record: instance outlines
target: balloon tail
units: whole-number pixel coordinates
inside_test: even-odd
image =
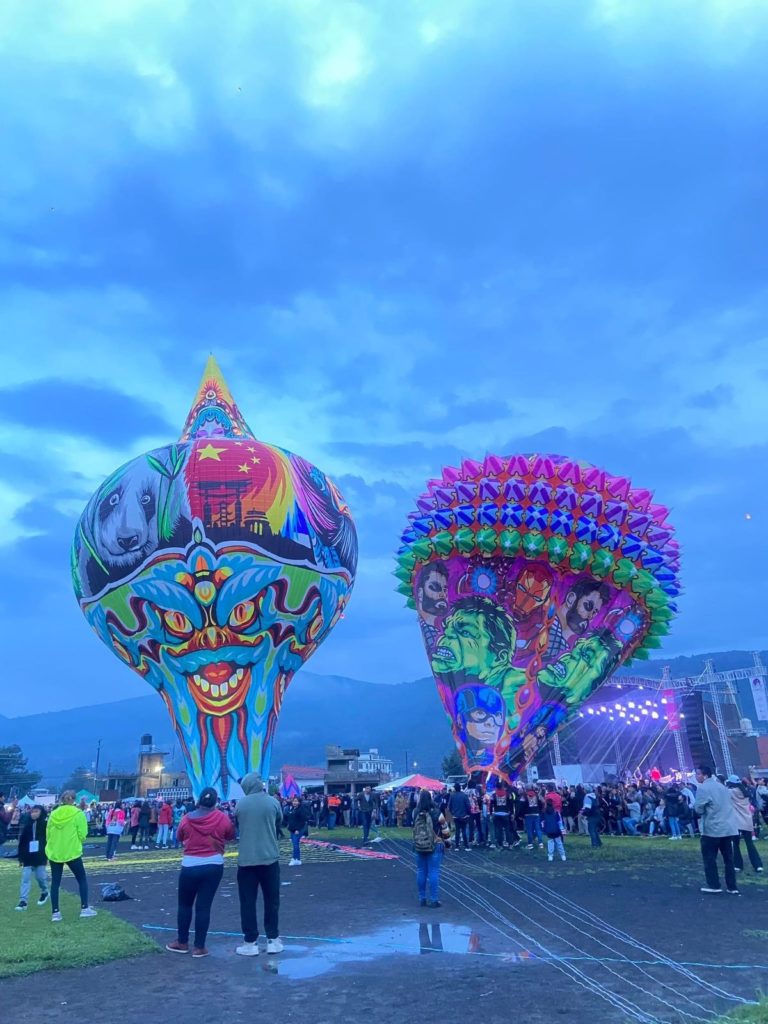
[[[229,783],[229,775],[227,763],[227,753],[230,739],[232,734],[233,724],[231,715],[212,719],[212,731],[218,747],[220,755],[221,771],[220,775],[221,783],[222,795],[226,796],[228,791]]]

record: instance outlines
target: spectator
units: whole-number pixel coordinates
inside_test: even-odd
[[[302,836],[306,834],[309,810],[298,796],[294,796],[291,801],[286,816],[286,825],[291,837],[293,854],[288,867],[301,866],[301,856],[300,841]]]
[[[19,902],[15,909],[24,912],[27,908],[33,874],[41,892],[36,905],[44,906],[49,898],[49,890],[46,867],[47,861],[45,850],[46,846],[46,810],[40,805],[34,805],[20,833],[17,856],[22,869],[22,873]]]
[[[470,801],[466,792],[462,791],[461,784],[457,781],[448,800],[448,808],[453,819],[455,828],[455,838],[457,853],[461,848],[461,844],[463,840],[465,852],[469,850],[468,828],[471,811]]]
[[[170,804],[166,801],[162,801],[161,805],[158,812],[157,825],[156,848],[168,849],[170,831],[173,824],[173,811]]]
[[[93,918],[98,913],[89,906],[87,876],[82,860],[83,844],[88,832],[88,825],[85,815],[79,808],[74,806],[75,794],[71,789],[61,793],[61,803],[51,814],[47,824],[45,853],[51,866],[51,890],[52,922],[59,922],[63,920],[59,905],[59,893],[64,865],[68,867],[78,882],[81,904],[80,918]]]
[[[375,807],[375,801],[370,784],[363,787],[362,793],[358,799],[358,810],[363,830],[363,845],[368,844]]]
[[[258,941],[257,899],[260,888],[264,901],[264,926],[267,938],[267,954],[278,954],[284,949],[279,936],[280,877],[278,835],[283,814],[278,802],[264,791],[264,783],[259,775],[252,773],[245,776],[241,783],[245,796],[238,802],[237,813],[240,835],[237,877],[244,942],[235,950],[239,955],[254,956],[259,954]]]
[[[189,953],[189,937],[194,907],[194,944],[190,954],[196,958],[208,956],[206,942],[210,921],[212,903],[223,876],[225,843],[234,839],[235,831],[229,817],[217,808],[218,796],[214,789],[206,788],[201,793],[196,808],[182,818],[177,833],[184,849],[178,887],[177,940],[166,945],[169,951],[181,954]]]
[[[748,790],[742,780],[736,775],[731,775],[727,780],[727,786],[729,790],[735,814],[738,832],[733,838],[733,855],[735,871],[742,872],[744,866],[739,841],[743,839],[751,865],[756,873],[763,873],[763,866],[762,861],[753,841],[753,811],[749,798]]]
[[[445,849],[449,844],[450,830],[444,816],[435,806],[432,795],[428,790],[424,789],[420,792],[415,811],[415,820],[413,831],[417,863],[417,889],[420,905],[435,908],[440,907],[439,896],[440,869]],[[429,900],[427,896],[427,887],[429,891]]]
[[[553,861],[556,849],[562,861],[567,861],[563,840],[564,827],[561,815],[555,808],[554,802],[548,794],[541,821],[541,828],[547,839],[547,853],[549,862]]]
[[[597,794],[592,786],[586,786],[581,815],[586,821],[592,848],[598,848],[602,846],[602,842],[599,833],[599,829],[601,818],[598,801]]]
[[[706,881],[701,891],[708,894],[722,893],[717,865],[718,851],[723,859],[727,893],[738,895],[736,883],[733,855],[733,839],[739,832],[732,800],[728,791],[713,774],[709,767],[703,766],[696,770],[698,785],[695,802],[695,811],[700,816],[701,849]]]
[[[119,800],[108,813],[106,819],[107,842],[106,847],[105,856],[108,861],[113,860],[117,853],[120,838],[124,831],[126,819],[125,813],[122,808],[122,804]]]

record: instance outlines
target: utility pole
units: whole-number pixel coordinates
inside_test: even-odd
[[[405,776],[407,776],[409,772],[409,763],[408,752],[409,751],[405,750]]]
[[[102,741],[103,740],[99,739],[97,745],[97,750],[95,762],[94,767],[94,778],[96,778],[98,774],[99,769],[100,755]]]

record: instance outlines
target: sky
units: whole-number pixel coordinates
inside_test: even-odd
[[[0,9],[0,544],[3,669],[0,714],[17,715],[149,693],[89,632],[70,589],[69,550],[75,523],[92,491],[118,464],[178,436],[208,353],[213,352],[256,435],[312,459],[340,485],[357,521],[362,558],[348,614],[311,662],[312,671],[392,683],[428,674],[417,622],[394,589],[393,555],[408,512],[429,477],[466,457],[544,450],[594,462],[653,491],[671,509],[683,550],[681,611],[663,653],[765,647],[768,414],[768,131],[768,9],[762,0],[521,0],[517,2],[389,0],[379,2],[119,0],[38,5],[7,0]]]

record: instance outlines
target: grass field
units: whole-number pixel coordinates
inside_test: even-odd
[[[763,998],[758,1005],[746,1007],[718,1020],[713,1024],[768,1024],[768,998]]]
[[[79,967],[103,963],[119,958],[132,957],[157,951],[157,945],[134,928],[101,909],[97,918],[83,920],[79,919],[80,900],[62,891],[60,907],[65,920],[52,924],[50,903],[40,909],[36,905],[38,894],[34,881],[28,910],[22,913],[15,911],[19,893],[20,870],[15,861],[0,861],[0,978],[31,974],[41,969]],[[97,893],[93,892],[91,901],[98,908]]]

